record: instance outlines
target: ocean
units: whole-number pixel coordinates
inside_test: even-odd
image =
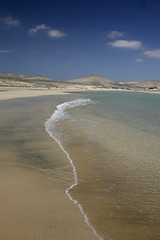
[[[46,121],[45,126],[46,130],[49,134],[59,145],[66,154],[73,169],[73,185],[66,188],[66,194],[79,208],[86,222],[98,239],[111,240],[160,240],[160,131],[160,94],[143,93],[137,92],[100,91],[98,92],[86,92],[78,93],[74,100],[58,105],[56,110],[50,118]]]

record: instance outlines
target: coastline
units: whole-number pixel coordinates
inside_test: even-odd
[[[97,232],[104,232],[106,227],[102,221],[95,222],[91,216],[91,225],[86,222],[85,215],[66,195],[68,189],[72,195],[77,199],[80,197],[78,191],[85,189],[82,181],[76,188],[70,189],[70,186],[74,185],[73,167],[66,154],[59,146],[45,131],[44,124],[52,115],[58,104],[65,103],[78,97],[78,92],[80,93],[89,90],[75,89],[50,89],[30,89],[14,88],[7,91],[2,91],[0,95],[0,108],[2,115],[0,122],[1,140],[1,158],[0,162],[1,176],[0,188],[3,196],[0,201],[0,209],[2,213],[0,220],[3,224],[0,233],[1,238],[13,239],[13,234],[17,239],[32,240],[36,236],[37,239],[62,239],[66,240],[71,239],[101,239],[99,235],[95,235],[92,226],[96,226]],[[77,149],[73,149],[74,143],[69,146],[69,152],[73,152],[70,158],[76,160],[76,167],[78,171],[88,175],[89,164],[87,167],[84,154],[80,151],[77,158]],[[80,203],[83,208],[85,206],[84,211],[90,212],[89,216],[92,215],[92,205],[86,203],[86,197],[90,200],[90,196],[85,194],[81,199]],[[115,232],[116,225],[110,225],[109,223],[108,228]],[[106,205],[107,211],[112,203],[108,198],[109,204]],[[82,142],[85,143],[85,138],[77,145],[80,147]],[[88,160],[95,156],[88,155]],[[93,207],[98,208],[97,203]],[[101,89],[98,91],[105,91]]]
[[[108,91],[132,92],[148,93],[153,94],[160,94],[160,91],[140,91],[134,90],[116,89],[97,88],[91,86],[89,87],[85,87],[85,86],[81,88],[80,87],[76,88],[63,88],[65,89],[58,88],[54,89],[40,88],[34,88],[16,87],[0,87],[0,100],[5,100],[17,98],[30,97],[45,96],[71,94],[69,93],[79,92],[98,91]]]
[[[16,238],[16,240],[22,239],[26,240],[39,239],[62,239],[66,240],[97,239],[85,222],[83,217],[77,206],[68,198],[65,192],[67,188],[72,185],[74,181],[72,168],[65,154],[60,148],[57,143],[53,141],[45,131],[44,127],[44,123],[51,115],[58,104],[65,102],[73,98],[72,95],[59,95],[57,91],[54,96],[46,96],[29,98],[30,94],[26,94],[26,96],[23,91],[17,95],[8,92],[4,99],[4,93],[2,100],[9,98],[11,100],[0,101],[0,108],[2,116],[0,121],[1,141],[0,179],[1,177],[0,185],[1,193],[0,208],[1,214],[0,218],[1,224],[0,236],[4,239],[11,239]],[[32,92],[32,97],[43,94],[40,89]],[[47,89],[47,94],[54,93]],[[23,95],[23,98],[19,97]]]
[[[57,124],[57,130],[61,133],[60,138],[65,150],[68,152],[76,167],[79,183],[76,187],[71,189],[70,194],[75,199],[83,206],[84,210],[88,215],[91,223],[95,228],[99,235],[105,239],[139,239],[143,240],[149,238],[159,239],[158,234],[159,232],[157,228],[159,215],[154,214],[154,208],[158,210],[158,202],[156,202],[155,193],[159,191],[158,183],[157,179],[158,175],[158,147],[159,138],[154,135],[146,133],[142,131],[133,128],[125,122],[117,120],[113,118],[106,118],[105,122],[100,104],[96,106],[88,106],[87,108],[68,110],[68,113],[71,114],[71,121],[64,120]],[[131,94],[131,98],[135,95],[133,99],[138,99],[140,95],[143,98],[150,98],[157,99],[158,96],[140,94]],[[108,97],[102,100],[112,107],[112,103]],[[113,116],[109,108],[103,108],[108,115]],[[109,93],[108,95],[114,96],[113,101],[120,98],[116,96],[118,94]],[[99,100],[107,94],[94,93],[99,96]],[[126,101],[126,104],[122,101],[124,107],[128,112],[127,104],[131,101]],[[157,185],[151,186],[156,176]],[[84,96],[92,99],[92,95],[88,93]],[[121,93],[126,97],[130,98],[130,94]],[[146,106],[148,110],[148,101],[146,101]],[[126,122],[129,118],[125,115]],[[138,101],[132,101],[134,105]],[[98,98],[93,97],[93,101]],[[143,108],[141,106],[138,111]]]
[[[36,88],[29,88],[11,87],[0,87],[0,100],[5,100],[17,98],[32,97],[44,96],[59,95],[68,94],[64,91],[60,89],[57,90],[55,89]]]
[[[103,240],[99,235],[94,227],[90,223],[89,217],[88,216],[85,212],[83,206],[79,203],[77,199],[74,199],[70,193],[71,190],[78,186],[79,182],[78,175],[77,177],[77,172],[78,170],[74,164],[73,160],[71,159],[70,154],[66,151],[58,137],[56,137],[57,133],[56,134],[56,129],[54,132],[54,126],[56,126],[56,122],[60,122],[57,120],[65,119],[65,110],[79,106],[84,106],[90,104],[92,101],[89,99],[77,99],[75,100],[74,100],[57,105],[56,109],[49,119],[45,122],[45,127],[46,131],[50,136],[52,138],[56,141],[61,149],[66,155],[69,161],[71,166],[72,166],[74,178],[74,183],[70,186],[67,188],[65,192],[68,197],[79,209],[84,218],[85,222],[89,227],[94,234],[99,240]]]

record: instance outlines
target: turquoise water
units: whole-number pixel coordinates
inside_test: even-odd
[[[69,190],[71,198],[77,201],[83,209],[82,213],[88,217],[88,223],[100,239],[111,240],[129,240],[133,239],[144,240],[160,240],[160,150],[159,146],[160,140],[160,94],[153,94],[130,92],[87,92],[80,95],[81,99],[60,106],[50,123],[50,132],[54,138],[58,141],[64,151],[68,154],[74,169],[75,183]]]
[[[153,94],[125,92],[92,92],[90,93],[86,93],[82,94],[87,98],[89,98],[97,102],[93,105],[89,106],[90,110],[94,116],[99,116],[102,118],[114,121],[122,122],[131,127],[138,129],[142,131],[150,131],[154,134],[160,136],[160,94]]]

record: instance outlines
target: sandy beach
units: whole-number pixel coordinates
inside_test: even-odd
[[[1,193],[0,204],[0,238],[10,240],[18,240],[22,239],[27,240],[38,239],[57,240],[62,239],[64,240],[99,239],[85,222],[85,220],[77,205],[69,199],[65,192],[74,182],[74,177],[73,170],[67,157],[60,147],[48,134],[45,130],[44,124],[54,111],[57,105],[78,98],[83,89],[60,89],[0,88],[0,131],[1,135],[0,142],[0,189]],[[139,212],[136,218],[130,223],[121,221],[121,218],[128,219],[128,214],[133,214],[130,211],[130,204],[127,211],[122,211],[120,220],[113,221],[111,211],[117,213],[121,208],[115,208],[115,203],[112,197],[119,198],[118,191],[110,195],[104,191],[104,186],[109,179],[112,175],[107,180],[108,166],[105,170],[103,160],[103,153],[111,163],[117,159],[116,171],[121,173],[125,169],[118,163],[123,161],[120,154],[114,155],[112,151],[118,143],[111,142],[107,149],[102,148],[87,137],[87,132],[83,125],[80,131],[76,130],[81,126],[74,128],[72,123],[68,126],[66,121],[61,127],[67,134],[73,137],[63,145],[74,161],[77,171],[79,183],[76,187],[70,190],[71,196],[79,202],[89,217],[89,221],[96,230],[98,234],[108,240],[115,239],[134,239],[143,239],[150,235],[150,229],[157,230],[156,226],[153,221],[146,222],[148,230],[143,231],[143,225],[139,224],[138,217],[141,221],[142,214]],[[129,194],[130,190],[141,185],[137,179],[137,184],[122,187],[119,191]],[[140,209],[142,208],[146,198],[145,194],[139,199]],[[96,193],[95,188],[102,190],[103,199],[98,196],[100,192]],[[129,152],[137,156],[138,147],[134,153],[133,147]],[[95,158],[102,159],[102,163],[93,161],[90,161]],[[111,139],[113,132],[112,130],[106,134]],[[116,178],[116,184],[120,185],[121,178]],[[101,176],[96,184],[94,180],[98,175]],[[125,132],[122,127],[122,132],[117,135],[122,136]],[[112,121],[106,125],[112,126]],[[139,155],[138,159],[144,157]],[[131,192],[130,200],[133,197]],[[134,136],[134,132],[130,135]]]
[[[60,95],[60,91],[46,90],[39,90],[13,89],[12,91],[8,89],[1,89],[0,96],[0,111],[1,115],[0,122],[0,130],[1,134],[0,145],[0,189],[1,193],[0,204],[0,238],[7,240],[33,240],[49,239],[56,240],[60,239],[67,240],[98,239],[85,222],[83,217],[78,208],[65,194],[65,190],[74,182],[72,169],[66,156],[59,147],[57,143],[45,132],[44,123],[50,116],[53,112],[57,104],[59,104],[73,98],[72,95]],[[53,95],[51,96],[32,97],[39,95]]]
[[[157,23],[160,18],[160,1],[139,0],[135,1],[128,0],[120,1],[51,1],[20,1],[2,0],[0,6],[0,163],[0,240],[160,240],[160,107],[160,44]]]
[[[64,92],[66,91],[64,90],[59,89],[55,89],[37,88],[27,88],[9,87],[0,87],[0,100],[5,100],[17,98],[30,97],[42,96],[57,95],[68,94]]]

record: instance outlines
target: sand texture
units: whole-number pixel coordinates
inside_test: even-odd
[[[44,127],[44,123],[54,111],[56,105],[72,98],[71,95],[65,95],[61,96],[56,96],[33,98],[22,98],[3,101],[0,101],[0,112],[1,116],[0,121],[0,194],[0,239],[9,240],[51,240],[57,240],[61,239],[66,240],[98,239],[86,224],[83,217],[78,208],[73,202],[69,200],[64,191],[74,182],[72,169],[66,156],[59,147],[57,143],[53,141],[45,131]],[[3,97],[3,99],[9,98],[13,98],[17,96],[25,96],[23,89],[22,91],[12,95]]]

